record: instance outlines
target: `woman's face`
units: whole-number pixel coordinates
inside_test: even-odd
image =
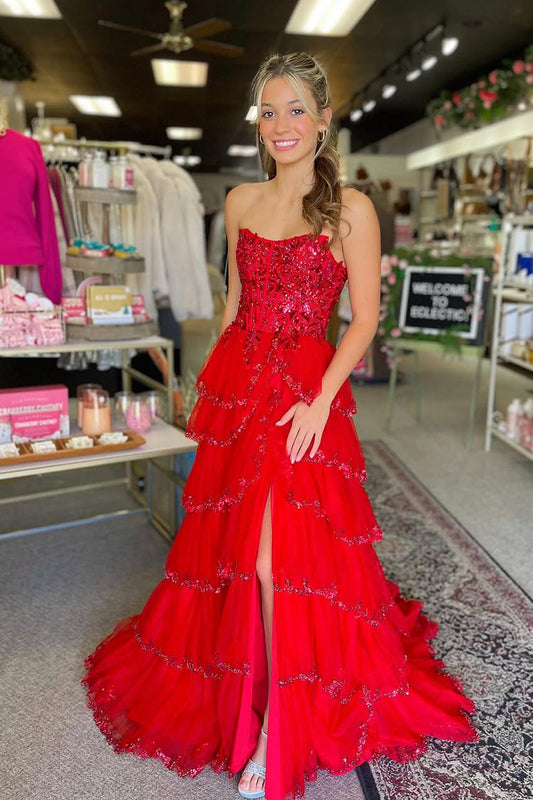
[[[259,129],[269,154],[279,163],[290,164],[315,154],[318,132],[326,127],[326,122],[316,122],[308,113],[292,87],[280,76],[267,81],[263,90],[260,114]],[[314,111],[318,110],[310,88],[305,85],[305,100]]]

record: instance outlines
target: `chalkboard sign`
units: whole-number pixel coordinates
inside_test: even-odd
[[[482,311],[487,293],[483,269],[477,268],[466,271],[460,267],[440,267],[408,266],[405,271],[400,307],[399,326],[404,333],[420,333],[437,335],[449,328],[453,328],[457,335],[473,346],[483,342],[484,317]]]

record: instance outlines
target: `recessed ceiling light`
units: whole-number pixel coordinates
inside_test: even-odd
[[[363,115],[363,113],[362,109],[358,108],[356,109],[352,109],[350,112],[350,119],[353,123],[354,122],[358,121]]]
[[[229,156],[233,156],[250,157],[256,155],[257,149],[255,145],[240,145],[236,144],[229,147],[227,152]]]
[[[174,162],[180,166],[187,167],[193,167],[199,165],[201,162],[201,157],[197,155],[178,155],[173,158]]]
[[[251,105],[247,113],[245,118],[247,122],[253,123],[257,120],[258,114],[258,110],[256,105]]]
[[[396,85],[391,84],[387,84],[383,86],[382,91],[382,98],[387,99],[391,97],[396,93],[397,89]]]
[[[421,70],[418,68],[414,68],[408,72],[406,76],[406,80],[410,82],[416,80],[421,74]]]
[[[289,34],[300,34],[326,36],[347,36],[376,0],[338,0],[334,3],[329,0],[299,0],[284,31]]]
[[[428,55],[423,58],[421,65],[423,70],[427,71],[433,67],[437,62],[437,57],[434,55]]]
[[[181,61],[170,59],[152,59],[151,61],[155,82],[159,85],[186,86],[191,87],[201,87],[205,86],[207,82],[208,64],[205,62]]]
[[[374,109],[376,105],[376,101],[372,99],[368,100],[363,103],[363,108],[364,112],[368,113]]]
[[[170,139],[183,140],[194,140],[201,139],[203,132],[201,128],[172,126],[174,127],[167,127],[166,130],[167,137]]]
[[[70,95],[69,99],[80,113],[86,114],[106,116],[119,117],[122,113],[116,102],[112,97],[98,96]]]
[[[441,48],[443,55],[447,56],[453,53],[457,49],[459,42],[458,37],[447,37],[443,39]]]
[[[61,13],[53,0],[0,0],[0,16],[26,17],[56,19],[63,17]]]

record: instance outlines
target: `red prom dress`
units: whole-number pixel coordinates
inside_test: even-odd
[[[469,716],[476,708],[428,645],[439,626],[422,614],[420,601],[402,598],[396,584],[386,579],[372,543],[382,536],[363,485],[366,477],[364,459],[352,417],[356,409],[348,379],[335,396],[317,453],[292,464],[285,450],[290,425],[274,424],[298,399],[310,404],[321,388],[322,377],[335,351],[323,334],[347,276],[345,265],[333,258],[326,236],[303,235],[281,240],[268,240],[246,229],[240,229],[236,257],[242,286],[237,317],[222,333],[206,359],[196,383],[198,396],[185,433],[199,444],[182,498],[186,514],[166,560],[164,576],[138,614],[121,621],[86,660],[85,686],[96,723],[116,751],[157,758],[179,775],[195,777],[207,765],[232,776],[243,768],[255,749],[270,689],[265,793],[268,800],[303,797],[306,781],[316,780],[318,767],[340,775],[381,754],[399,761],[417,758],[427,747],[427,737],[468,742],[478,738]],[[273,605],[272,666],[269,686],[256,558],[268,488],[271,492]]]

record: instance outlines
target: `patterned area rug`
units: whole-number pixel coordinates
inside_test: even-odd
[[[480,742],[463,744],[432,739],[427,753],[415,762],[400,764],[384,757],[370,763],[380,800],[522,800],[533,797],[531,779],[532,773],[533,714],[531,707],[531,688],[533,673],[533,604],[461,526],[415,478],[383,443],[368,442],[364,445],[369,477],[366,487],[385,537],[375,546],[387,576],[398,583],[403,595],[421,600],[426,614],[440,623],[439,634],[432,642],[437,655],[463,684],[466,694],[476,702],[478,713],[472,718],[480,736]]]

